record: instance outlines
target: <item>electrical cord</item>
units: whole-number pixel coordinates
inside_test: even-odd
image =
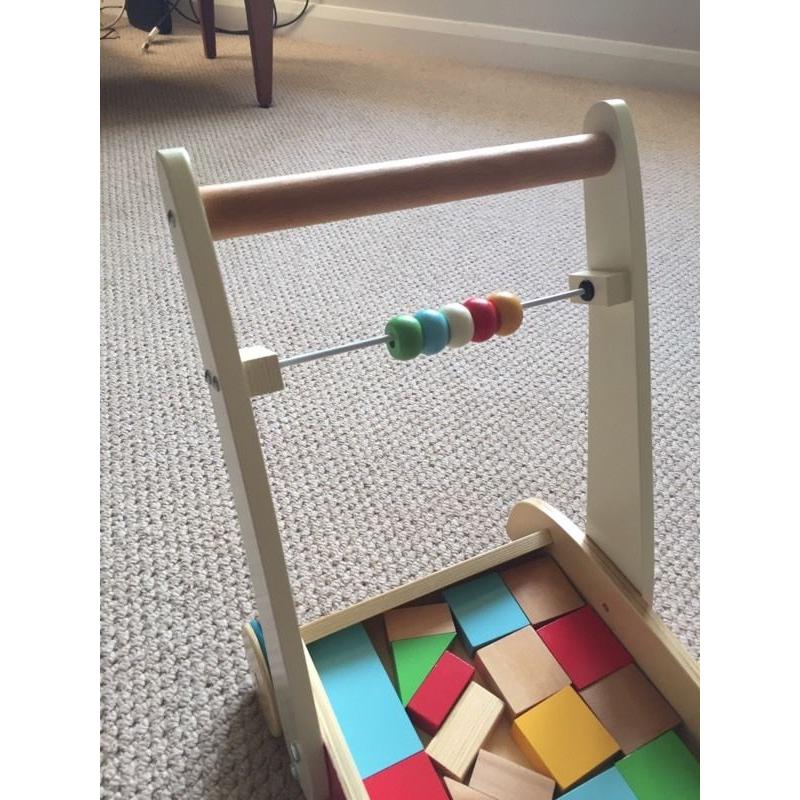
[[[300,20],[304,15],[308,9],[309,4],[309,0],[305,0],[304,5],[300,12],[292,19],[282,23],[278,23],[278,15],[275,0],[273,0],[273,28],[278,29],[290,26]]]
[[[146,54],[155,36],[158,35],[160,27],[169,16],[176,10],[180,0],[174,0],[171,6],[168,6],[166,11],[150,31],[141,47],[141,51]]]
[[[104,10],[119,9],[117,17],[111,22],[103,24],[101,19],[100,34],[100,40],[119,38],[119,34],[116,29],[116,25],[119,23],[126,11],[127,5],[127,0],[123,1],[122,5],[100,5],[100,11],[101,15]]]
[[[273,29],[278,29],[287,27],[297,22],[307,12],[309,4],[309,0],[305,0],[303,7],[295,17],[285,22],[279,22],[277,9],[275,0],[272,1],[273,13]],[[190,17],[181,10],[176,8],[176,13],[186,20],[194,24],[200,24],[200,20],[194,4],[193,0],[189,0],[189,5],[194,17]],[[232,35],[248,35],[249,29],[239,30],[230,30],[218,27],[214,29],[220,33]]]

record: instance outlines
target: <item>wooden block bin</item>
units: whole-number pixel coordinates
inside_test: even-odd
[[[575,608],[585,602],[643,672],[643,694],[658,708],[656,689],[678,717],[663,713],[657,723],[619,712],[614,681],[571,702],[592,701],[627,749],[677,720],[677,734],[694,754],[699,752],[699,668],[651,610],[654,568],[648,293],[643,207],[637,148],[631,117],[623,101],[610,99],[590,108],[582,133],[557,139],[218,186],[198,186],[186,150],[159,150],[157,161],[165,208],[202,359],[200,370],[210,391],[254,587],[259,624],[245,627],[245,641],[270,732],[285,738],[293,773],[307,799],[401,797],[410,781],[420,795],[445,796],[435,773],[435,756],[450,763],[449,755],[419,739],[395,690],[393,652],[410,647],[384,626],[383,614],[414,604],[440,604],[450,598],[456,628],[470,639],[460,644],[466,657],[518,630],[542,628],[556,614],[594,615]],[[541,499],[508,500],[507,542],[483,554],[299,627],[265,461],[251,403],[254,397],[288,390],[283,371],[320,358],[383,343],[399,361],[440,349],[514,332],[523,309],[560,300],[586,305],[589,319],[588,446],[586,533]],[[393,317],[385,335],[286,358],[263,346],[239,348],[213,241],[577,180],[584,181],[586,258],[567,278],[568,292],[524,302],[507,293],[498,307],[479,297],[422,316]],[[482,794],[468,785],[471,763],[483,747],[492,768],[513,762],[517,778],[526,774],[504,726],[530,699],[520,698],[506,664],[488,669],[506,693],[504,714],[476,678],[454,703],[452,715],[470,704],[483,719],[463,751],[455,752],[449,785],[463,797]],[[352,689],[334,643],[351,641],[353,666],[373,708],[394,721],[391,752],[380,752],[377,721],[333,713]],[[433,608],[408,637],[450,637],[450,622]],[[468,582],[492,599],[492,611],[476,628]],[[642,758],[635,749],[623,766],[633,777]],[[554,689],[522,686],[533,703]],[[328,690],[311,655],[323,651]],[[443,646],[421,646],[431,666]],[[691,756],[681,750],[689,783],[695,779]],[[342,730],[364,744],[355,758]],[[544,557],[552,559],[573,588],[567,587],[554,565],[539,569]],[[422,617],[404,612],[389,617],[396,623]],[[435,736],[449,737],[454,725],[446,720]],[[514,663],[525,663],[527,649],[515,648]],[[543,583],[527,588],[524,581],[538,574]],[[522,609],[508,617],[509,598]],[[675,733],[663,739],[677,753]],[[504,309],[515,314],[514,322],[501,318]]]

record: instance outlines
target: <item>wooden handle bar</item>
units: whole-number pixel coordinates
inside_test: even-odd
[[[613,165],[616,153],[611,139],[606,134],[582,134],[560,138],[487,148],[281,177],[200,187],[200,191],[213,238],[217,240],[357,217],[594,177],[606,174]]]

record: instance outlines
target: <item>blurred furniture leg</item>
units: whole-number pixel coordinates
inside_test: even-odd
[[[211,59],[216,58],[215,16],[214,7],[214,0],[199,0],[197,8],[200,21],[204,49],[206,58]]]
[[[273,12],[272,3],[267,0],[245,0],[245,5],[258,104],[263,107],[270,107],[272,100],[273,42]]]

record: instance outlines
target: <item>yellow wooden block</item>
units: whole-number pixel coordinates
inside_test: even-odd
[[[565,790],[600,766],[620,750],[619,746],[571,686],[563,689],[532,708],[516,719],[512,727],[513,738],[534,769],[553,778],[561,790]]]

